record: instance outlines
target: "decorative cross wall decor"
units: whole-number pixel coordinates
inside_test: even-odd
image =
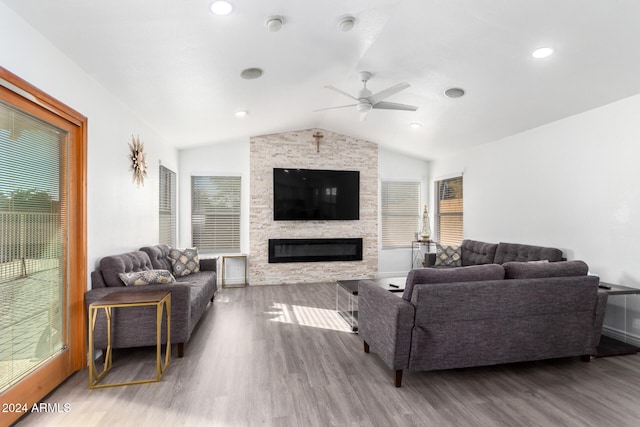
[[[313,137],[316,141],[317,149],[318,154],[319,152],[319,147],[320,141],[323,137],[323,136],[318,130],[313,136]]]

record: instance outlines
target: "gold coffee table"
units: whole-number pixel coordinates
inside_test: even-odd
[[[89,321],[89,388],[92,389],[126,385],[147,383],[159,381],[170,362],[171,347],[170,342],[170,321],[171,295],[169,291],[152,291],[148,292],[116,292],[90,304],[88,313]],[[145,306],[156,306],[156,375],[154,379],[97,385],[112,368],[112,329],[111,325],[112,311],[115,308],[142,307]],[[104,309],[107,323],[107,345],[103,369],[97,374],[94,358],[94,332],[97,316],[100,309]],[[161,330],[163,314],[163,309],[166,309],[166,324],[167,340],[163,365],[161,354]]]

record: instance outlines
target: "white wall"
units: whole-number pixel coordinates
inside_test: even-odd
[[[10,9],[0,2],[0,65],[67,105],[88,117],[88,225],[88,272],[92,271],[100,257],[107,255],[133,250],[147,244],[156,243],[158,239],[158,165],[160,161],[172,170],[177,171],[177,151],[131,112],[128,107],[113,96]],[[149,169],[149,175],[143,187],[139,188],[132,182],[128,146],[133,134],[139,136],[145,147]]]
[[[191,175],[216,175],[241,176],[241,252],[250,254],[249,243],[249,207],[250,193],[249,188],[250,180],[249,157],[249,138],[243,138],[234,141],[180,151],[179,158],[179,167],[180,171],[177,184],[179,196],[178,205],[178,216],[179,232],[178,241],[180,247],[188,247],[192,245],[191,232]]]
[[[422,201],[421,205],[427,203],[430,191],[429,180],[429,171],[428,162],[422,160],[411,158],[401,154],[381,148],[379,150],[379,180],[418,181],[421,183],[422,196]],[[411,268],[412,262],[412,252],[410,247],[406,248],[386,249],[379,249],[379,276],[384,277],[401,276],[406,275]],[[407,242],[408,246],[412,242]],[[381,224],[380,218],[378,223]]]
[[[449,158],[432,162],[432,179],[464,171],[464,236],[469,238],[493,242],[501,241],[534,244],[561,248],[568,259],[581,259],[589,264],[591,272],[597,274],[604,281],[640,288],[640,266],[637,247],[640,234],[640,193],[637,188],[640,178],[640,119],[640,96],[635,96],[575,116],[479,147]],[[640,296],[627,297],[629,305],[626,318],[619,308],[623,302],[623,297],[611,297],[605,324],[610,328],[622,330],[640,316]],[[630,328],[631,333],[640,335],[640,328]]]

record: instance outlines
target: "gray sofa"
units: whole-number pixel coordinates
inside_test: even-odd
[[[165,245],[145,246],[137,251],[101,258],[98,269],[91,273],[92,289],[85,293],[85,302],[87,309],[90,304],[113,292],[131,292],[167,290],[171,291],[171,343],[177,345],[178,357],[184,357],[184,345],[189,339],[196,325],[205,312],[209,302],[213,301],[217,287],[217,259],[201,259],[199,272],[176,278],[176,283],[156,284],[144,286],[125,286],[118,274],[147,270],[159,269],[172,271],[172,267],[168,257],[169,247]],[[112,317],[113,327],[113,348],[139,347],[156,345],[155,316],[153,307],[140,307],[123,310],[115,310]],[[94,337],[96,348],[106,348],[106,320],[102,310],[97,317]],[[162,341],[166,344],[166,330],[163,324]]]
[[[449,269],[418,269],[410,272],[402,298],[383,289],[372,281],[364,280],[359,283],[359,333],[363,340],[365,352],[374,351],[395,373],[395,385],[400,388],[403,370],[437,370],[576,356],[582,356],[585,361],[595,354],[600,337],[607,297],[606,293],[598,291],[599,277],[587,275],[588,267],[582,260],[549,263],[529,263],[513,262],[462,267]]]
[[[518,262],[543,261],[556,262],[566,260],[561,250],[556,248],[513,243],[491,243],[468,239],[464,239],[460,246],[460,266],[465,266],[489,264],[503,264],[507,262]],[[432,267],[437,266],[437,253],[426,253],[423,265],[426,267]]]

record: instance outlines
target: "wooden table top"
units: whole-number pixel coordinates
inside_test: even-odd
[[[115,292],[104,297],[90,304],[90,306],[99,306],[119,304],[129,304],[136,305],[134,304],[158,303],[168,295],[171,291],[164,290],[159,291],[147,291],[125,292]]]

